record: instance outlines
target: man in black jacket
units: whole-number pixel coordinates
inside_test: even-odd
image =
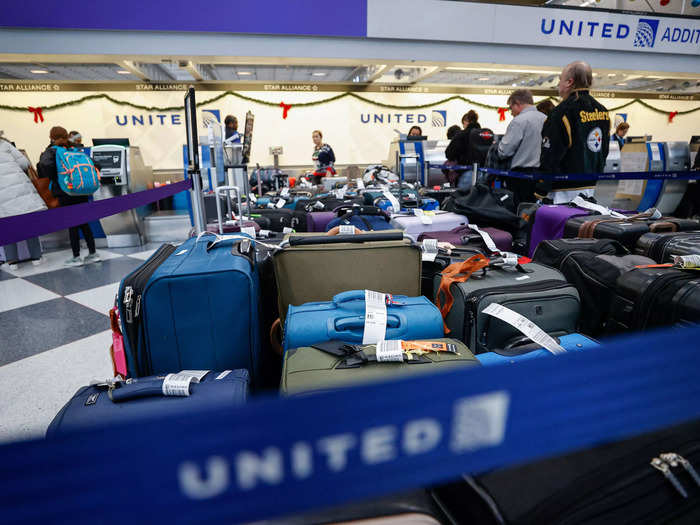
[[[602,173],[608,153],[610,137],[610,121],[607,109],[590,95],[589,91],[593,78],[591,67],[586,62],[578,61],[567,65],[561,73],[558,87],[562,102],[553,109],[543,126],[540,168],[543,172],[563,174],[572,173]],[[538,193],[544,194],[550,190],[579,190],[592,195],[596,180],[576,180],[559,182],[539,181],[537,188]]]
[[[40,157],[37,167],[37,171],[40,178],[49,178],[51,182],[50,190],[59,201],[60,207],[88,202],[88,197],[67,195],[61,188],[58,182],[58,171],[54,146],[70,147],[68,133],[64,127],[56,126],[50,129],[50,143]],[[88,223],[69,228],[69,236],[73,257],[64,262],[64,266],[80,266],[84,264],[102,261],[96,251],[94,236]],[[88,246],[89,253],[82,261],[80,256],[79,229],[81,230]]]
[[[478,121],[478,114],[472,109],[462,116],[462,122],[464,129],[455,134],[445,151],[446,158],[448,163],[460,165],[471,165],[472,161],[469,157],[469,142],[470,132],[474,129],[482,128]],[[452,185],[458,185],[458,182],[464,172],[463,170],[450,170],[450,175],[448,175],[448,179]]]

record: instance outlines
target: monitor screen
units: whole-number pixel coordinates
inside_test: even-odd
[[[92,150],[92,157],[95,164],[100,170],[109,169],[121,169],[122,155],[120,151],[98,151]]]
[[[419,135],[408,135],[405,140],[410,141],[423,141],[428,139],[428,137],[427,136]]]
[[[130,147],[129,138],[92,138],[93,146],[108,145],[116,145],[126,147]]]

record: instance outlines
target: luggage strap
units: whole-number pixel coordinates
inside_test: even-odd
[[[326,342],[318,343],[311,345],[311,347],[336,357],[344,358],[335,369],[341,369],[358,368],[369,363],[379,363],[376,354],[368,355],[363,351],[361,346],[346,343],[336,340]],[[417,355],[409,359],[405,355],[402,362],[412,364],[430,363],[433,362],[423,356]]]
[[[113,368],[113,376],[120,376],[125,379],[128,377],[128,369],[126,359],[124,343],[124,338],[120,326],[120,321],[118,309],[115,305],[109,312],[110,322],[113,344],[111,345],[109,350]]]
[[[436,295],[436,303],[444,320],[446,319],[454,303],[454,298],[451,291],[451,284],[465,282],[475,272],[484,269],[489,266],[490,262],[488,258],[481,254],[477,254],[464,261],[457,262],[450,265],[442,272],[442,277],[439,289]],[[443,320],[445,334],[451,331]]]

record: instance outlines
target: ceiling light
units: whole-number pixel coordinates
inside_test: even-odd
[[[34,74],[46,74],[50,72],[48,70],[38,69],[34,69],[29,71]]]
[[[313,71],[312,76],[316,76],[320,77],[325,76],[328,74],[325,72],[314,72]]]
[[[131,74],[131,72],[127,70],[117,70],[116,73],[122,75]]]
[[[485,81],[489,80],[489,77],[481,77],[477,78],[477,81]]]
[[[608,77],[613,77],[618,76],[614,73],[610,73],[609,72]]]
[[[620,82],[622,83],[618,83],[615,85],[620,86],[627,86],[627,83],[625,82]]]
[[[446,67],[445,70],[456,71],[465,71],[488,72],[511,73],[522,73],[545,74],[550,74],[555,73],[555,71],[549,70],[525,69],[512,69],[481,67]]]
[[[517,85],[517,83],[513,83],[512,86],[512,87],[516,87]]]
[[[239,71],[238,70],[237,75],[243,76],[248,75],[252,75],[252,72],[248,71]]]

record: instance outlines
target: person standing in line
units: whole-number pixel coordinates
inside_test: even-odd
[[[555,106],[551,99],[545,99],[536,105],[537,110],[544,114],[547,118]]]
[[[55,126],[50,129],[50,144],[41,155],[37,168],[38,175],[42,178],[49,178],[51,182],[51,191],[58,199],[61,207],[89,202],[88,196],[74,196],[66,194],[61,188],[58,182],[58,170],[56,160],[56,151],[54,146],[69,147],[69,139],[67,131],[63,127]],[[73,257],[64,262],[65,266],[73,267],[102,261],[96,250],[94,236],[88,223],[77,226],[69,227],[69,236]],[[82,232],[88,247],[89,254],[84,259],[80,259],[80,247],[79,230]]]
[[[70,131],[69,134],[69,142],[70,146],[79,148],[83,148],[85,147],[83,143],[82,142],[82,138],[81,134],[77,131]]]
[[[625,143],[625,137],[630,127],[629,123],[622,121],[617,127],[613,136],[619,146],[619,148],[621,151]]]
[[[512,158],[510,170],[528,173],[536,172],[540,165],[541,136],[543,125],[547,117],[535,108],[532,92],[526,89],[517,89],[509,97],[507,103],[514,118],[509,124],[505,134],[498,145],[498,154],[501,159]],[[506,178],[506,185],[514,194],[516,204],[523,202],[532,202],[536,200],[534,195],[535,183],[527,179]]]
[[[0,138],[0,218],[46,210],[47,208],[26,173],[30,166],[28,158],[15,148],[13,144],[4,138]],[[20,258],[17,242],[3,246],[5,259],[11,270],[17,270]],[[26,240],[30,257],[34,265],[40,264],[42,255],[40,242],[38,237]]]
[[[323,136],[321,130],[314,130],[312,133],[312,138],[314,145],[314,149],[312,157],[315,167],[313,174],[313,184],[320,184],[322,178],[328,175],[332,176],[336,174],[334,167],[334,163],[336,159],[333,150],[330,145],[323,143]]]
[[[455,134],[445,151],[446,158],[449,163],[460,165],[466,165],[470,164],[469,153],[469,140],[470,134],[473,129],[480,129],[481,127],[478,121],[478,113],[472,109],[462,116],[462,123],[464,129]],[[460,186],[461,176],[465,170],[450,170],[450,173],[456,174],[456,177],[452,176],[449,182],[455,186]]]
[[[591,174],[603,172],[609,149],[610,135],[610,118],[606,108],[590,95],[589,91],[593,81],[593,73],[590,65],[582,61],[576,61],[566,66],[561,73],[558,89],[562,102],[554,108],[543,126],[540,165],[542,171],[555,174]],[[543,196],[551,191],[554,204],[570,202],[576,195],[593,196],[596,179],[564,181],[540,180],[537,185],[537,193]]]

